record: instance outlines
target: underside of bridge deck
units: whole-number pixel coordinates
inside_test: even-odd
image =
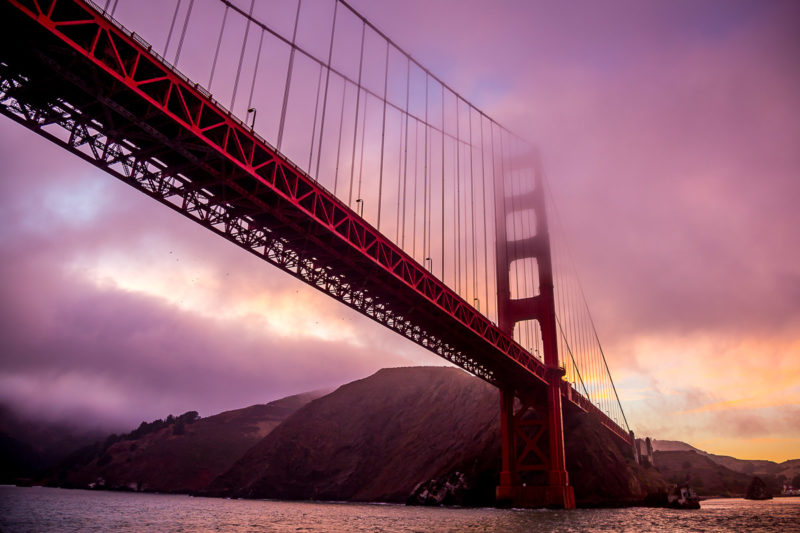
[[[219,105],[205,91],[169,66],[144,42],[120,28],[80,0],[4,0],[0,2],[0,112],[60,146],[273,265],[500,388],[508,458],[515,456],[501,483],[503,497],[511,496],[517,504],[575,506],[564,467],[561,404],[563,400],[574,408],[596,413],[607,428],[626,442],[631,437],[562,379],[557,352],[545,349],[544,363],[514,342],[508,328],[518,316],[496,326],[433,275]],[[540,321],[554,344],[555,326],[544,318],[552,311],[552,278],[548,282],[546,269],[542,269],[543,304],[531,317]],[[521,472],[547,472],[547,483],[522,491]],[[547,444],[538,442],[547,433]]]

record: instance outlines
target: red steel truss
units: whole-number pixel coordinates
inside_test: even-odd
[[[568,508],[575,508],[574,490],[569,483],[565,459],[562,402],[563,368],[559,366],[552,265],[543,183],[540,168],[534,168],[535,189],[525,194],[527,201],[507,196],[504,177],[496,181],[495,188],[496,204],[501,207],[496,211],[496,257],[497,263],[499,328],[511,336],[516,323],[526,320],[536,320],[540,326],[544,359],[548,372],[548,384],[546,397],[537,399],[529,392],[500,387],[502,466],[496,499],[518,505],[543,505]],[[536,261],[538,274],[538,294],[525,298],[511,299],[509,274],[513,260],[531,258]],[[506,232],[507,220],[516,210],[533,209],[536,221],[536,235],[517,241],[509,241]],[[546,477],[523,482],[521,475],[527,471],[540,471],[546,473]],[[546,433],[546,444],[539,442]]]
[[[206,91],[169,66],[146,42],[110,21],[84,0],[1,0],[0,13],[0,110],[3,114],[288,273],[500,388],[513,391],[556,390],[572,407],[596,414],[608,429],[628,443],[632,437],[563,380],[554,389],[549,368],[344,204],[217,103]]]

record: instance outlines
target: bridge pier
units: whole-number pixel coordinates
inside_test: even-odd
[[[522,160],[522,165],[531,165],[534,169],[534,189],[513,197],[506,196],[504,176],[511,174],[511,169],[501,168],[496,183],[496,246],[499,328],[512,337],[516,323],[526,320],[536,320],[540,327],[544,362],[547,368],[547,390],[545,394],[508,387],[500,390],[502,465],[499,483],[496,489],[496,500],[500,506],[575,508],[574,492],[566,470],[561,391],[565,370],[559,365],[551,255],[545,208],[545,194],[537,157],[533,154],[529,160]],[[512,261],[533,258],[538,268],[538,294],[521,298],[511,299],[509,276]],[[536,223],[536,234],[522,239],[509,240],[506,230],[508,217],[517,211],[534,210]]]
[[[500,389],[501,433],[501,447],[502,467],[496,493],[497,504],[502,507],[549,508],[560,508],[571,509],[575,507],[574,491],[566,471],[560,389],[551,385],[548,390],[546,407],[531,399],[527,402],[519,400],[513,392]],[[556,379],[560,380],[560,373],[554,372]],[[554,389],[558,394],[551,394]]]

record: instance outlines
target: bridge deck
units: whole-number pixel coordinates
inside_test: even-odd
[[[219,105],[205,91],[173,69],[141,40],[111,22],[80,0],[10,0],[0,8],[2,43],[0,50],[0,110],[4,114],[263,259],[491,383],[527,394],[545,391],[547,368],[464,300]],[[628,442],[629,435],[565,382],[562,392],[573,408],[596,413],[612,432]]]

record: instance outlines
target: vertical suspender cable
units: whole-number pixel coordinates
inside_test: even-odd
[[[511,206],[512,237],[511,242],[513,243],[514,257],[521,257],[519,250],[520,244],[517,231],[518,223],[518,197],[517,182],[512,153],[513,153],[513,143],[514,139],[509,132],[506,132],[510,138],[506,144],[509,156],[507,156],[508,166],[508,171],[511,181],[511,192],[510,196]],[[520,279],[522,276],[523,287],[526,285],[524,277],[524,260],[523,263],[523,276],[519,275],[520,265],[518,260],[513,262],[514,266],[515,284],[516,298],[522,298],[522,293],[520,290]],[[516,331],[518,335],[518,342],[522,345],[526,344],[522,341],[525,325],[523,322]],[[506,158],[501,151],[501,157]]]
[[[486,309],[485,314],[488,318],[490,315],[489,284],[489,271],[488,258],[489,254],[488,243],[488,233],[486,197],[485,162],[485,149],[483,127],[484,120],[482,115],[479,113],[480,126],[481,164],[482,196],[483,226],[483,237],[484,245],[483,249],[484,261],[485,306]]]
[[[396,202],[395,238],[395,243],[400,243],[400,227],[401,205],[401,194],[403,199],[403,207],[405,204],[405,196],[403,173],[403,150],[404,146],[403,131],[403,121],[404,115],[401,110],[399,118],[399,129],[398,138],[399,140],[397,185]],[[405,114],[406,122],[406,132],[408,118]]]
[[[300,13],[302,0],[298,0],[298,1],[290,50],[289,60],[287,68],[286,80],[283,99],[277,139],[277,149],[281,150],[282,144],[289,93],[291,83],[294,59],[295,55],[296,47],[295,45]]]
[[[471,229],[473,281],[472,285],[474,298],[478,298],[477,262],[475,223],[475,205],[474,182],[474,155],[472,119],[473,113],[472,106],[468,105],[469,121],[469,146],[470,168],[470,200],[469,205],[471,208]]]
[[[318,154],[315,175],[319,180],[320,162],[322,151],[323,136],[326,114],[329,83],[331,71],[332,55],[334,40],[337,14],[339,1],[338,0],[334,0],[334,9],[329,49],[328,60],[326,65],[327,69],[325,87],[323,101],[323,106],[319,138],[318,147]]]
[[[338,133],[337,153],[336,160],[334,183],[334,195],[337,195],[337,191],[339,170],[341,148],[342,132],[344,117],[344,108],[347,85],[346,81],[343,77],[342,88],[342,97],[340,111],[340,121]]]
[[[176,53],[174,61],[174,65],[177,67],[184,40],[192,10],[194,4],[194,0],[190,0],[183,26]]]
[[[461,210],[460,185],[460,134],[459,99],[458,95],[455,96],[456,104],[456,128],[455,151],[456,167],[455,178],[456,218],[456,239],[454,243],[454,249],[456,256],[455,268],[457,273],[457,292],[461,294],[461,281],[462,277],[461,256],[461,226],[460,222]]]
[[[261,48],[264,43],[264,28],[261,28],[261,33],[258,37],[258,50],[256,53],[256,64],[253,70],[253,79],[250,83],[250,94],[247,98],[247,109],[248,111],[253,108],[253,94],[256,89],[256,79],[258,76],[258,65],[261,60]],[[256,126],[256,121],[254,116],[253,119],[253,128],[257,127]]]
[[[419,168],[418,149],[419,137],[418,133],[419,127],[419,121],[415,119],[414,152],[414,194],[413,192],[414,202],[412,220],[412,256],[415,256],[416,252],[416,238],[417,216],[418,190],[418,172]]]
[[[530,268],[530,277],[528,272],[529,268],[528,261],[532,254],[529,241],[523,237],[523,243],[526,260],[523,261],[524,289],[526,297],[531,297],[534,295],[535,283],[533,276],[535,272],[532,266]],[[531,217],[532,211],[523,207],[522,214],[528,213],[526,217],[520,221],[522,226],[522,234],[531,238],[532,234]],[[526,336],[529,351],[533,351],[533,342],[532,337],[535,337],[535,331],[532,332],[532,323],[530,320],[525,322]],[[520,188],[524,191],[528,190],[525,186],[531,183],[530,167],[527,172],[520,173]],[[518,154],[522,154],[525,147],[519,138],[517,140],[518,149]],[[525,231],[526,225],[528,232]]]
[[[251,0],[251,4],[248,13],[245,32],[243,38],[240,55],[237,68],[231,100],[230,109],[233,112],[241,71],[245,51],[248,37],[252,14],[254,8],[255,0]]]
[[[442,117],[441,142],[441,227],[441,249],[442,259],[441,257],[442,269],[441,280],[445,282],[445,111],[444,88],[444,84],[440,84],[442,97],[441,101]]]
[[[511,240],[514,252],[514,257],[520,257],[517,229],[517,204],[518,200],[517,196],[515,175],[512,157],[513,143],[513,138],[506,130],[506,135],[511,137],[504,145],[503,141],[502,130],[501,128],[500,144],[501,142],[501,161],[508,161],[507,171],[509,175],[511,192],[510,197],[511,207],[512,236]],[[521,298],[520,284],[519,261],[514,261],[514,269],[516,298]],[[523,338],[524,323],[515,329],[519,344],[524,345]],[[508,149],[508,156],[506,156],[504,148]],[[508,213],[505,219],[507,228]],[[504,169],[506,168],[504,163]]]
[[[399,110],[399,118],[398,127],[399,125],[398,138],[399,143],[398,152],[397,181],[396,203],[395,238],[395,243],[400,244],[400,230],[401,194],[404,194],[403,185],[403,149],[404,145],[403,130],[403,121],[404,115],[403,111]]]
[[[433,135],[431,131],[427,139],[427,149],[429,153],[429,169],[427,185],[427,202],[426,207],[428,215],[427,224],[427,234],[428,250],[426,254],[426,258],[431,258],[430,270],[433,274],[432,258],[433,254],[432,232],[433,224],[433,154]],[[429,124],[426,129],[426,130],[430,131],[431,127]]]
[[[580,320],[577,314],[577,310],[573,310],[570,314],[575,313],[575,317],[570,316],[570,320],[572,324],[571,328],[576,330],[573,335],[577,334],[577,340],[573,341],[575,349],[578,353],[582,354],[588,365],[591,365],[591,353],[583,342],[580,329]],[[565,272],[562,272],[562,277],[567,288],[567,293],[564,297],[569,299],[570,305],[574,309],[574,292],[572,289],[572,276]],[[567,258],[562,254],[564,258],[564,269],[567,269],[569,266]],[[588,371],[590,377],[593,373],[590,366],[584,369],[584,374]]]
[[[508,242],[509,243],[507,231],[508,226],[507,222],[508,218],[507,204],[509,195],[506,192],[506,186],[509,182],[506,180],[505,153],[503,139],[504,128],[498,125],[499,132],[498,137],[499,137],[500,159],[500,179],[503,180],[503,187],[502,189],[504,197],[500,199],[502,202],[502,218],[500,223],[504,224],[506,229],[506,239],[503,245],[505,249],[505,254],[506,258],[510,258]],[[513,179],[511,184],[512,192],[511,197],[512,201],[512,217],[513,215]],[[509,277],[510,275],[510,265],[503,263],[502,268],[509,268]],[[512,223],[512,229],[514,226]]]
[[[388,89],[388,78],[389,56],[390,45],[388,39],[386,42],[385,69],[383,103],[381,142],[379,179],[378,198],[377,228],[380,232],[381,223],[382,205],[382,196],[383,180],[385,141],[386,117],[386,113]]]
[[[559,274],[559,278],[563,279],[562,286],[564,289],[564,301],[567,308],[568,317],[568,336],[570,344],[577,350],[579,347],[575,340],[575,314],[573,308],[573,303],[571,293],[571,288],[569,284],[569,278],[560,271]],[[592,370],[590,360],[588,367],[584,369],[583,375],[586,375],[586,371],[589,370],[589,375],[590,389],[593,381],[592,379]],[[561,268],[564,268],[564,260],[565,258],[563,254],[559,254],[559,257],[562,261]],[[591,391],[596,393],[596,388]]]
[[[256,57],[254,69],[252,78],[247,107],[248,111],[253,107],[252,104],[259,65],[263,42],[264,33],[264,29],[262,27],[260,34],[258,47]],[[255,128],[255,118],[254,116],[253,124],[253,128]]]
[[[368,101],[368,94],[365,94],[364,103],[364,109],[362,115],[362,124],[361,133],[362,131],[360,150],[360,155],[359,172],[357,194],[357,198],[363,200],[362,195],[363,164],[364,155],[366,124],[366,120]],[[363,213],[363,202],[362,204],[362,215]]]
[[[489,125],[490,127],[490,136],[492,175],[493,194],[492,195],[494,222],[492,225],[495,227],[495,233],[494,238],[495,244],[495,248],[497,248],[497,226],[498,212],[497,191],[498,189],[495,157],[494,134],[494,122],[490,119]],[[499,301],[502,296],[498,293],[499,289],[495,283],[496,301],[497,301],[496,310],[496,320],[499,324]],[[498,267],[496,258],[494,270],[495,277],[496,280],[498,274],[497,269]],[[495,249],[495,256],[497,252]]]
[[[454,256],[453,265],[455,276],[456,290],[457,294],[461,294],[461,284],[462,272],[460,258],[461,239],[459,218],[460,206],[459,175],[457,169],[450,168],[454,176],[453,191],[455,206],[456,216],[453,221],[454,228],[453,251]],[[457,140],[454,143],[454,152],[453,157],[456,162],[456,167],[459,155]]]
[[[528,279],[527,268],[527,264],[525,275],[530,283],[530,290],[527,294],[531,296],[535,295],[538,282],[538,269],[534,269],[531,265],[531,277]],[[530,322],[528,322],[528,334],[534,338],[529,340],[531,351],[535,345],[538,352],[538,338],[535,326]],[[527,227],[527,234],[531,239],[534,235],[534,229],[532,224],[532,220],[536,213],[531,214],[531,210],[525,210],[530,214],[526,217]],[[529,167],[527,172],[523,176],[527,177],[527,185],[535,184],[535,179],[534,170]],[[529,257],[533,255],[530,245],[528,243],[525,255]],[[522,146],[521,152],[525,150],[525,146]]]
[[[407,179],[408,157],[408,139],[409,107],[410,81],[410,57],[407,56],[407,89],[405,111],[405,148],[403,156],[404,160],[403,167],[403,191],[402,214],[402,225],[401,248],[405,248],[406,207],[407,191]]]
[[[366,23],[362,21],[362,30],[360,50],[359,70],[358,81],[356,87],[357,96],[356,101],[354,125],[353,141],[351,161],[351,168],[349,190],[348,205],[352,207],[352,199],[355,163],[355,156],[357,137],[359,112],[360,108],[361,82],[362,78],[363,62],[365,35]]]
[[[168,49],[172,34],[173,33],[179,10],[182,0],[177,0],[170,27],[163,52],[163,56],[166,57]],[[108,8],[109,0],[106,1],[106,6],[104,10]]]
[[[211,69],[208,85],[208,89],[211,90],[211,86],[212,84],[222,39],[229,9],[229,5],[226,5],[225,8],[217,43]]]
[[[537,261],[536,270],[531,272],[537,277],[531,279],[531,292],[535,294],[538,288],[538,293],[541,294],[541,288],[540,284],[541,274],[540,266]],[[536,354],[539,354],[539,341],[541,333],[541,326],[537,320],[533,325],[533,333],[534,350]],[[528,217],[528,233],[533,239],[542,229],[534,226],[536,222],[536,212],[533,215]],[[539,181],[544,178],[537,175],[538,170],[535,166],[531,172],[530,179],[532,183],[534,192],[536,189]]]
[[[595,352],[593,344],[589,340],[586,335],[585,326],[585,320],[581,317],[579,323],[580,329],[579,327],[580,344],[583,350],[592,357],[592,361],[596,361],[596,355],[592,354]],[[574,265],[570,264],[573,269],[573,274],[571,277],[573,287],[572,292],[577,303],[577,293],[574,287],[577,283],[577,273],[575,272]],[[603,397],[603,392],[596,397],[602,402]],[[580,308],[576,305],[576,315]]]
[[[429,82],[428,73],[425,71],[425,111],[424,134],[424,159],[423,210],[423,263],[430,254],[430,245],[428,236],[430,232],[428,215],[429,211],[428,176],[428,135],[429,125],[428,118],[429,110],[428,112],[429,103],[428,99],[429,89]]]
[[[309,159],[307,168],[307,172],[311,174],[311,167],[313,155],[316,128],[319,106],[319,101],[323,68],[322,62],[319,67],[318,79],[315,102],[315,106],[311,136]],[[320,178],[316,175],[311,177],[316,181]]]

